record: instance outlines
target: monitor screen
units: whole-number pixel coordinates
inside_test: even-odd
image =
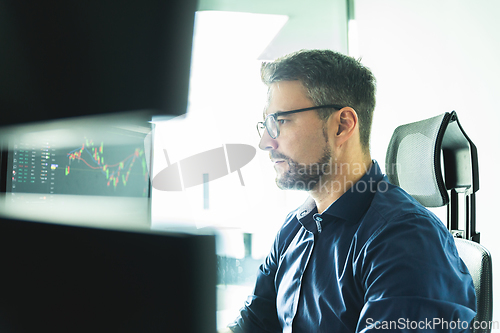
[[[144,143],[145,134],[112,128],[104,130],[78,134],[72,131],[72,141],[56,138],[50,134],[41,134],[17,137],[9,142],[9,148],[6,157],[6,192],[15,193],[63,194],[78,195],[142,197],[149,197],[148,155]]]
[[[126,229],[150,227],[151,191],[148,168],[152,157],[151,146],[145,138],[150,138],[151,127],[127,129],[104,125],[64,128],[34,132],[21,133],[9,137],[8,144],[4,145],[1,158],[0,191],[0,215],[19,219],[111,228]]]

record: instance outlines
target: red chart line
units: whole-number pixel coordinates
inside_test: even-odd
[[[98,166],[96,167],[92,166],[84,159],[78,156],[75,156],[74,159],[77,159],[82,161],[89,167],[93,169],[100,169],[104,168],[102,166]]]

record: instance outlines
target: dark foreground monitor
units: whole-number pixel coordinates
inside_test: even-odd
[[[213,236],[158,233],[148,232],[129,232],[0,219],[0,263],[2,271],[0,275],[0,331],[5,333],[34,332],[215,332],[215,285],[216,281],[215,264],[215,242]]]
[[[196,0],[69,1],[65,0],[35,1],[0,0],[0,58],[0,105],[2,112],[0,126],[92,115],[113,114],[130,111],[127,116],[149,121],[152,115],[177,115],[186,113],[194,20],[194,15],[197,4]]]

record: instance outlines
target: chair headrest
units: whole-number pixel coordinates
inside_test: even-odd
[[[401,187],[426,207],[439,207],[449,204],[448,189],[455,189],[459,192],[474,193],[479,189],[477,163],[477,150],[465,133],[459,123],[455,111],[428,119],[400,126],[394,132],[388,147],[386,158],[386,173],[390,182]],[[444,162],[444,170],[441,166],[442,158]],[[445,175],[443,179],[443,170]]]

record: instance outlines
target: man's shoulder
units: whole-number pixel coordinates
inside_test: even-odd
[[[384,186],[378,186],[378,190],[375,194],[369,209],[372,213],[376,213],[385,220],[389,221],[408,214],[413,214],[425,216],[431,219],[439,219],[430,211],[400,187],[394,185],[383,179]]]
[[[421,204],[401,188],[387,182],[386,190],[380,189],[374,196],[371,204],[361,222],[366,228],[370,229],[370,233],[376,233],[376,230],[388,228],[405,230],[405,232],[412,229],[416,232],[423,233],[446,234],[447,230],[444,224],[436,215]]]

